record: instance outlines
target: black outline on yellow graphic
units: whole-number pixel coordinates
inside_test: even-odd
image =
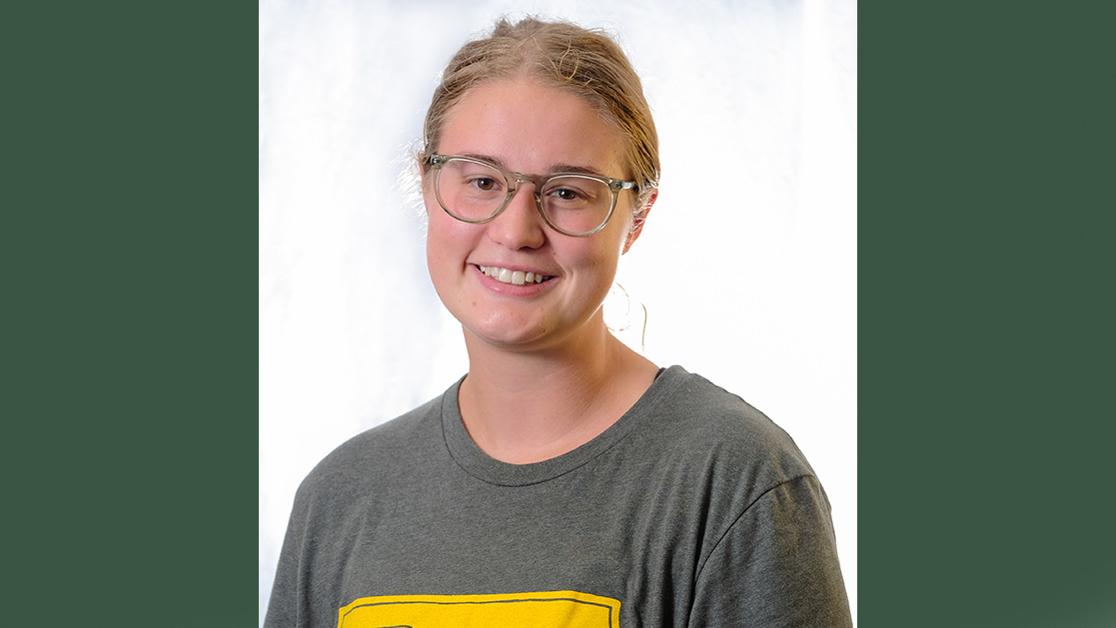
[[[569,602],[608,609],[608,624],[610,628],[618,626],[618,617],[621,604],[618,600],[601,596],[568,590],[563,591],[525,592],[502,594],[448,595],[416,595],[378,596],[359,598],[340,609],[338,628],[342,628],[349,614],[359,609],[376,606],[409,605],[478,605],[532,602]]]

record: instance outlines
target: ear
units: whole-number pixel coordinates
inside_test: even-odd
[[[422,152],[415,155],[415,164],[417,168],[418,178],[418,190],[424,197],[427,192],[427,177],[429,166],[427,159]]]
[[[626,254],[639,236],[650,212],[652,207],[658,196],[658,191],[656,188],[651,194],[644,205],[642,209],[634,218],[622,252]]]

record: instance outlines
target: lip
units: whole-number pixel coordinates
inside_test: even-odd
[[[561,280],[558,276],[539,284],[529,284],[519,285],[504,283],[486,275],[480,271],[479,265],[471,263],[469,265],[471,271],[485,288],[497,294],[520,297],[527,297],[536,296],[550,290],[554,284]],[[536,270],[517,266],[493,264],[480,264],[486,266],[499,266],[513,271],[532,272],[539,272]]]

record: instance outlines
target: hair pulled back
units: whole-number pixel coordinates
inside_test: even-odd
[[[566,22],[549,22],[527,17],[513,24],[501,17],[490,36],[467,42],[449,62],[435,91],[424,122],[423,161],[436,151],[446,116],[468,91],[486,81],[525,76],[578,95],[619,128],[626,144],[623,156],[639,191],[639,212],[659,184],[660,168],[657,132],[637,74],[621,48],[604,32],[585,28]]]

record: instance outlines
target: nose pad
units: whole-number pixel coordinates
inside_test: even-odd
[[[503,211],[488,224],[490,237],[498,243],[511,249],[530,248],[537,248],[545,242],[545,234],[542,217],[537,206],[533,182],[521,179],[516,181],[516,186],[511,199]]]

